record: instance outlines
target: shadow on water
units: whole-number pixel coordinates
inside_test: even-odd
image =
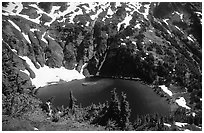
[[[120,96],[121,92],[125,92],[127,95],[127,99],[129,102],[131,110],[131,120],[135,119],[137,115],[145,114],[158,113],[163,115],[167,115],[169,113],[170,109],[170,108],[167,102],[153,91],[150,87],[147,86],[142,84],[138,81],[125,80],[119,79],[103,78],[95,77],[97,78],[90,77],[92,78],[89,78],[78,80],[71,81],[71,82],[52,85],[41,88],[38,93],[37,96],[44,101],[45,101],[51,97],[55,97],[53,103],[55,106],[59,106],[64,105],[65,107],[68,106],[69,100],[69,93],[72,89],[74,97],[77,99],[77,103],[82,105],[84,107],[88,106],[92,103],[98,104],[99,102],[101,103],[105,103],[106,101],[110,101],[111,97],[111,93],[110,93],[113,88],[116,88],[116,93]]]

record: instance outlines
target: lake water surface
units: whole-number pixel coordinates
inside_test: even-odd
[[[169,105],[165,100],[165,98],[162,98],[154,92],[151,88],[146,85],[142,84],[140,81],[126,80],[121,79],[103,78],[85,78],[87,79],[76,80],[65,83],[57,84],[44,87],[39,89],[37,96],[44,101],[48,100],[49,98],[53,96],[55,97],[53,103],[55,106],[59,106],[64,105],[65,107],[68,105],[69,101],[69,93],[71,89],[72,91],[74,96],[77,100],[77,103],[82,105],[84,108],[92,103],[98,104],[99,102],[101,103],[105,103],[106,101],[110,101],[111,97],[111,93],[110,92],[114,89],[112,88],[116,88],[116,92],[120,95],[122,91],[126,93],[127,97],[127,99],[129,102],[131,110],[131,119],[135,119],[138,114],[158,113],[163,115],[167,115],[168,114],[170,110],[170,106]]]

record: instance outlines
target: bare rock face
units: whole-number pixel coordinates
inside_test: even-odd
[[[62,65],[62,63],[64,56],[63,50],[57,42],[51,38],[47,37],[44,39],[47,39],[48,43],[48,46],[46,50],[45,51],[47,60],[46,61],[46,65],[50,66],[48,67],[54,67],[52,68],[56,67],[60,68]]]
[[[44,11],[47,13],[50,13],[52,8],[53,3],[51,2],[41,2],[38,4],[38,8],[39,7]]]
[[[37,12],[36,8],[29,6],[23,6],[28,8],[23,8],[21,12],[21,14],[29,16],[29,18],[34,19],[38,18],[40,16]]]
[[[51,22],[52,20],[52,18],[45,14],[42,14],[41,18],[40,16],[40,19],[42,23],[40,24],[44,25],[46,21],[47,22]]]
[[[74,46],[74,44],[70,42],[69,44],[65,46],[63,50],[64,52],[64,64],[65,68],[70,69],[71,69],[75,68],[76,60],[75,54],[74,49],[75,51]]]

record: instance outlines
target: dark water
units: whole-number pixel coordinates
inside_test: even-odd
[[[48,100],[50,97],[54,96],[55,98],[53,102],[54,106],[60,106],[62,105],[67,106],[69,102],[69,93],[71,89],[72,91],[74,96],[77,100],[78,104],[80,104],[84,107],[90,105],[93,103],[97,104],[98,103],[105,103],[105,102],[110,100],[111,98],[111,93],[110,93],[113,88],[116,88],[116,92],[120,95],[122,91],[126,93],[127,95],[127,99],[129,102],[131,110],[131,117],[132,121],[138,115],[136,114],[159,113],[163,115],[167,115],[169,112],[170,108],[164,98],[162,98],[158,95],[149,87],[145,85],[141,84],[142,83],[138,81],[124,80],[120,79],[102,78],[86,78],[86,79],[71,81],[71,82],[53,85],[47,86],[43,88],[39,89],[37,96],[43,100],[44,101]],[[87,85],[82,85],[84,83]]]

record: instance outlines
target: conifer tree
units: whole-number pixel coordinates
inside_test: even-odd
[[[128,130],[130,124],[129,120],[131,109],[130,111],[129,104],[126,98],[127,98],[125,93],[123,91],[121,95],[122,96],[121,103],[121,111],[120,116],[121,118],[120,122],[120,126],[122,130]]]
[[[76,97],[75,99],[71,90],[70,92],[69,99],[69,107],[70,109],[74,109],[76,101]]]
[[[116,91],[114,90],[116,90],[114,87],[113,91],[111,91],[112,96],[108,110],[108,115],[110,119],[116,121],[117,124],[119,124],[120,120],[120,104]]]

